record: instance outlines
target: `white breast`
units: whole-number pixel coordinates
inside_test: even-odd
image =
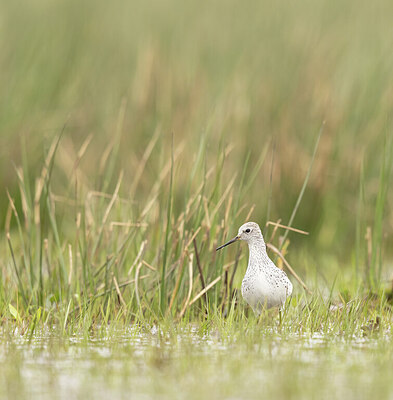
[[[263,274],[260,274],[251,282],[245,278],[242,283],[242,295],[245,300],[253,309],[258,315],[262,307],[270,308],[278,306],[279,307],[284,304],[286,299],[292,292],[292,287],[285,288],[285,285],[280,282],[276,284],[272,284],[267,281]]]
[[[270,262],[264,263],[263,268],[256,269],[249,266],[242,283],[242,295],[245,300],[253,309],[256,314],[259,315],[263,307],[269,308],[274,307],[281,307],[285,302],[287,297],[291,295],[292,291],[292,284],[289,280],[284,272],[276,267],[269,258]]]

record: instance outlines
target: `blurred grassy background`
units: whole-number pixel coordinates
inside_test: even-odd
[[[114,190],[120,170],[125,170],[120,196],[127,198],[145,149],[156,131],[158,140],[131,201],[142,208],[162,168],[170,157],[172,132],[175,148],[184,141],[184,149],[177,160],[174,181],[174,217],[184,209],[185,189],[191,184],[197,187],[201,180],[191,183],[190,172],[199,149],[204,152],[206,170],[218,163],[220,153],[228,145],[234,147],[225,160],[222,180],[227,183],[236,173],[239,181],[248,156],[247,176],[252,173],[262,152],[267,149],[266,157],[253,185],[241,199],[244,204],[256,206],[252,219],[265,224],[270,187],[270,166],[274,147],[271,219],[287,222],[305,177],[321,121],[326,122],[310,181],[293,225],[311,232],[308,238],[291,236],[292,241],[318,261],[325,256],[347,264],[353,254],[362,163],[364,172],[364,202],[361,215],[361,237],[373,222],[385,138],[392,133],[391,114],[393,103],[393,3],[387,0],[373,2],[328,0],[295,2],[237,1],[117,1],[37,0],[23,3],[6,1],[0,2],[0,189],[0,219],[4,222],[8,206],[6,187],[19,204],[15,166],[21,165],[24,145],[31,186],[40,173],[45,153],[53,139],[66,126],[57,157],[53,181],[55,193],[70,197],[70,183],[79,148],[91,134],[91,142],[79,165],[83,175],[78,178],[90,190]],[[111,178],[106,188],[100,168],[103,153],[115,142],[114,137],[120,138]],[[392,191],[387,193],[383,230],[387,244],[392,243],[393,225]],[[240,217],[229,229],[234,234],[242,221]]]

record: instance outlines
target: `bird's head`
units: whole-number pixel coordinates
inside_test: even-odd
[[[255,241],[259,241],[262,240],[263,242],[263,237],[260,228],[258,224],[254,222],[247,222],[240,227],[237,236],[226,243],[218,247],[216,250],[218,250],[226,246],[239,240],[242,240],[247,242],[248,243]]]

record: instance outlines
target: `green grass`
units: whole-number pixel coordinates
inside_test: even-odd
[[[228,182],[236,173],[239,179],[247,160],[246,177],[251,176],[265,147],[275,140],[276,154],[273,168],[271,218],[288,222],[308,168],[316,133],[322,122],[326,123],[315,165],[294,224],[312,233],[307,241],[291,237],[296,244],[316,254],[329,255],[335,247],[339,261],[350,263],[354,244],[356,215],[352,211],[355,204],[361,163],[366,162],[364,219],[369,226],[375,217],[373,203],[378,191],[376,184],[385,134],[392,131],[389,119],[392,102],[389,86],[392,66],[389,11],[391,6],[388,1],[378,1],[378,6],[369,11],[369,5],[350,2],[344,7],[337,1],[295,5],[279,4],[274,7],[265,2],[254,2],[245,7],[232,3],[218,2],[210,7],[194,3],[187,5],[167,0],[151,6],[137,2],[133,5],[119,0],[116,7],[108,7],[105,2],[85,2],[84,8],[74,1],[61,2],[51,6],[42,0],[23,8],[9,3],[2,3],[3,29],[0,84],[5,94],[0,105],[0,184],[16,196],[17,184],[13,165],[23,165],[22,141],[29,152],[27,179],[32,187],[47,148],[66,123],[61,161],[56,179],[56,192],[72,197],[64,188],[69,186],[78,151],[91,133],[91,141],[78,166],[83,173],[78,180],[89,177],[87,190],[113,191],[120,170],[124,171],[122,196],[144,204],[170,154],[172,131],[176,149],[182,141],[186,147],[177,160],[182,177],[175,179],[175,212],[185,205],[184,188],[193,184],[187,181],[194,168],[192,160],[199,148],[201,135],[205,137],[204,157],[207,169],[215,165],[218,151],[227,145],[233,148],[225,165],[224,182]],[[256,177],[257,185],[249,186],[244,202],[257,205],[254,216],[258,221],[265,222],[270,182],[270,153]],[[156,131],[159,136],[143,174],[134,185],[133,178],[147,146]],[[9,201],[3,196],[0,201],[0,216],[4,221]],[[109,165],[98,159],[107,156],[106,150],[115,155]],[[386,219],[391,218],[391,207],[387,207]],[[385,230],[391,235],[391,225],[385,224]],[[193,175],[198,184],[201,177]]]
[[[21,206],[16,206],[11,196],[6,225],[9,250],[7,265],[2,275],[1,312],[5,320],[11,319],[10,309],[16,322],[24,321],[33,333],[36,326],[57,323],[65,329],[74,320],[100,321],[107,324],[121,317],[133,322],[148,318],[157,322],[166,318],[176,320],[201,321],[217,313],[241,315],[250,313],[241,298],[239,291],[248,249],[238,245],[225,252],[216,253],[215,248],[233,234],[232,221],[250,219],[255,206],[233,207],[242,203],[243,192],[235,190],[234,179],[225,187],[222,174],[226,154],[220,152],[215,166],[204,172],[199,182],[188,189],[184,208],[176,209],[174,190],[176,183],[176,148],[144,207],[119,196],[123,178],[122,172],[112,193],[98,192],[75,193],[74,197],[61,197],[53,192],[53,170],[61,143],[60,136],[52,143],[34,189],[25,180],[26,174],[22,168],[18,170]],[[382,302],[386,301],[382,290],[388,286],[381,281],[382,245],[381,222],[391,167],[390,144],[386,144],[386,156],[382,161],[373,237],[364,240],[369,252],[357,254],[358,263],[365,262],[363,278],[355,276],[357,284],[345,285],[341,277],[338,297],[333,283],[307,282],[316,297],[321,292],[321,303],[358,301],[372,291]],[[315,323],[315,310],[311,311],[304,305],[310,302],[310,294],[297,284],[293,301],[301,304],[299,311]],[[266,239],[285,255],[291,248],[285,238],[267,229]],[[308,172],[290,220],[290,225],[299,206],[310,174]],[[160,190],[159,186],[166,175],[171,175],[168,191]],[[302,281],[309,270],[294,267]],[[115,154],[107,157],[105,162],[110,165]],[[279,265],[285,266],[282,259],[277,258]],[[330,291],[329,299],[322,293]],[[252,186],[254,176],[247,182]],[[359,329],[358,321],[351,321]],[[266,153],[262,155],[260,166]]]
[[[76,370],[83,372],[78,396],[131,390],[125,378],[134,373],[137,393],[175,395],[171,385],[178,384],[192,396],[199,388],[220,398],[264,395],[272,397],[329,397],[331,387],[337,388],[336,396],[359,398],[372,393],[365,383],[369,375],[374,396],[387,397],[391,334],[393,199],[391,190],[393,153],[391,114],[393,67],[391,15],[393,6],[388,0],[378,0],[371,8],[369,3],[329,1],[292,3],[256,1],[244,5],[231,0],[207,3],[166,0],[152,3],[61,0],[55,3],[39,0],[30,4],[1,2],[0,69],[0,191],[0,372],[0,397],[27,397],[31,384],[25,376],[46,380],[47,393],[61,392],[61,376],[69,371],[64,360],[76,353],[81,354]],[[247,247],[239,243],[216,254],[215,247],[234,235],[246,219],[259,222],[269,243],[279,250],[312,293],[306,292],[291,274],[295,292],[281,315],[268,311],[257,320],[242,299],[239,290],[246,265]],[[28,366],[36,356],[60,366],[59,370],[38,375]],[[267,224],[269,220],[310,232],[307,236]],[[247,382],[263,377],[266,392],[252,391]],[[112,355],[106,361],[93,353],[101,346]],[[278,265],[288,269],[284,261],[271,251]],[[311,360],[303,359],[310,338]],[[128,339],[147,343],[146,348],[134,342],[119,346]],[[93,359],[92,368],[82,366],[86,358]],[[347,353],[354,355],[354,362],[344,361]],[[147,374],[135,372],[142,363]],[[365,345],[364,354],[356,348]]]
[[[4,327],[0,347],[3,361],[0,365],[0,398],[61,398],[66,395],[104,398],[110,395],[120,399],[130,395],[166,398],[198,398],[202,395],[218,398],[239,397],[259,398],[264,395],[277,399],[287,396],[298,398],[332,397],[366,398],[376,394],[380,398],[389,398],[392,383],[390,377],[392,348],[389,330],[391,314],[379,300],[373,304],[373,298],[353,303],[344,310],[331,311],[316,298],[305,312],[296,304],[289,305],[280,322],[275,314],[265,315],[259,320],[232,312],[226,320],[216,314],[197,324],[191,324],[185,319],[177,323],[166,320],[157,325],[143,319],[131,325],[122,317],[108,325],[94,324],[87,329],[74,319],[64,332],[60,324],[39,328],[31,337],[28,331],[21,335],[21,328]],[[374,331],[359,326],[375,312],[379,314],[380,322]]]

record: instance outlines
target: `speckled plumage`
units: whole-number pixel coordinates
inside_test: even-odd
[[[258,224],[253,222],[247,222],[240,227],[237,236],[229,242],[224,245],[219,247],[217,250],[237,240],[243,240],[247,242],[249,247],[249,258],[247,270],[242,282],[241,290],[243,298],[252,308],[255,314],[259,315],[263,307],[271,308],[276,306],[281,307],[285,302],[287,297],[291,295],[293,287],[285,272],[278,268],[274,264],[267,254],[264,239]]]

